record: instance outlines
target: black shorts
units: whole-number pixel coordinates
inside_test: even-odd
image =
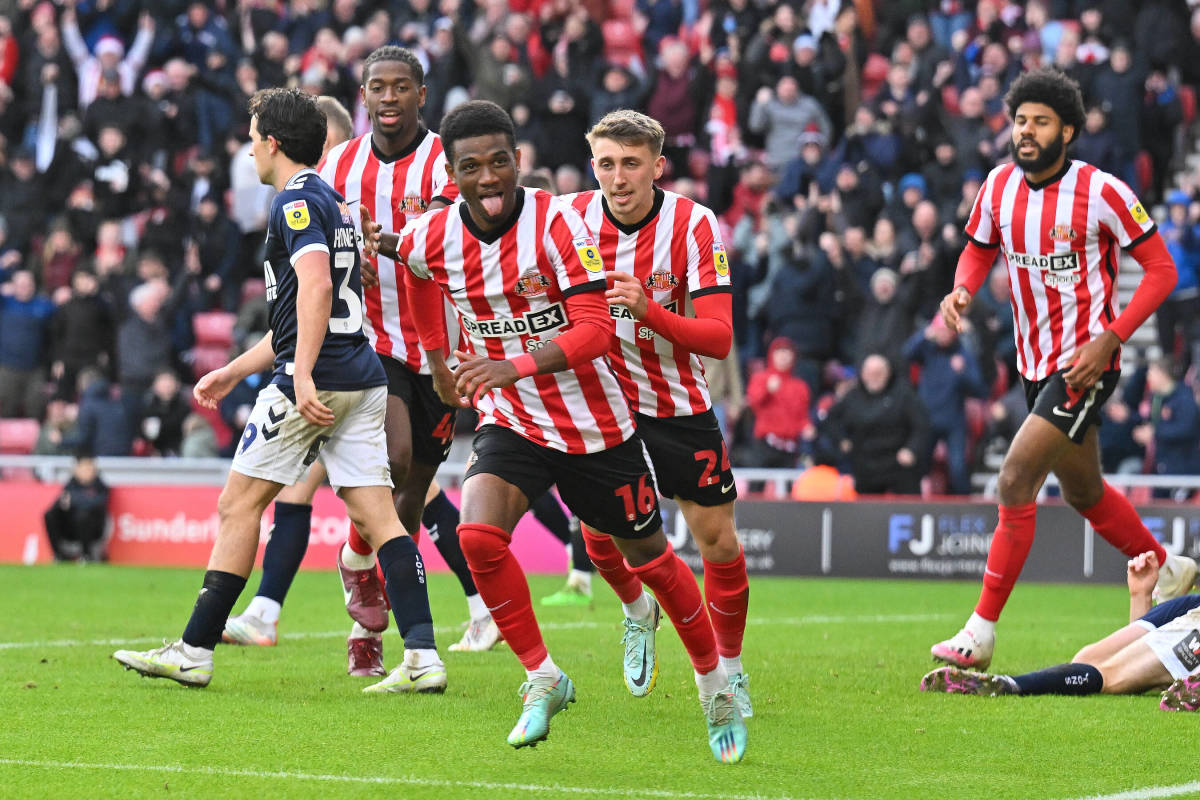
[[[1106,370],[1090,389],[1080,392],[1070,389],[1063,377],[1066,371],[1060,370],[1039,381],[1032,382],[1022,377],[1029,411],[1051,423],[1077,444],[1081,444],[1089,428],[1100,424],[1102,407],[1116,388],[1120,375],[1120,370]]]
[[[433,387],[432,377],[414,372],[393,358],[380,355],[388,382],[388,394],[400,398],[407,406],[410,420],[412,453],[413,460],[423,464],[436,466],[445,461],[449,454],[453,440],[456,409],[442,403]]]
[[[635,414],[637,430],[649,453],[659,491],[663,496],[691,501],[703,506],[719,506],[736,500],[737,493],[726,446],[714,412],[710,410],[696,415],[661,418]]]
[[[531,503],[555,484],[563,503],[584,523],[598,531],[625,539],[641,539],[657,532],[662,526],[653,476],[647,463],[641,441],[637,435],[615,447],[589,454],[568,454],[539,445],[504,427],[488,424],[480,428],[475,437],[464,479],[480,473],[495,475],[519,488]]]

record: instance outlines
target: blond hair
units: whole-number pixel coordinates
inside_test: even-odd
[[[642,113],[628,109],[620,109],[607,114],[598,121],[586,135],[589,145],[593,147],[597,139],[610,139],[626,146],[646,145],[650,149],[652,156],[656,158],[661,155],[665,138],[665,131],[658,121]]]
[[[340,101],[331,96],[321,95],[316,98],[317,105],[325,114],[329,128],[335,128],[341,133],[340,141],[346,141],[353,138],[353,124],[350,114]]]

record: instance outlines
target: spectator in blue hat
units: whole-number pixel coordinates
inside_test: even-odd
[[[1176,342],[1178,336],[1181,343],[1178,359],[1187,366],[1195,356],[1194,351],[1200,338],[1200,282],[1197,275],[1197,267],[1200,262],[1200,226],[1193,224],[1189,217],[1190,199],[1186,192],[1176,189],[1167,195],[1168,217],[1160,226],[1160,232],[1176,265],[1178,277],[1175,288],[1155,314],[1159,345],[1165,355],[1177,354]]]

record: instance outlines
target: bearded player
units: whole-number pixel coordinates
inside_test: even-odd
[[[1123,495],[1104,481],[1100,466],[1098,435],[1101,408],[1118,383],[1121,345],[1151,315],[1176,285],[1176,269],[1153,222],[1127,184],[1087,163],[1067,158],[1067,149],[1083,125],[1084,112],[1079,85],[1058,71],[1042,69],[1022,74],[1004,98],[1012,124],[1011,141],[1014,162],[995,167],[982,185],[966,227],[968,241],[957,266],[953,290],[940,304],[944,320],[956,330],[1001,249],[1009,272],[1019,368],[1031,413],[1019,429],[1002,464],[998,481],[999,521],[990,546],[979,604],[960,633],[932,647],[933,658],[960,667],[986,668],[992,659],[996,622],[1018,578],[1035,536],[1036,495],[1051,470],[1057,477],[1065,498],[1107,541],[1130,558],[1152,551],[1160,568],[1156,592],[1163,601],[1187,593],[1196,578],[1196,563],[1190,558],[1167,554]],[[1116,299],[1118,255],[1122,248],[1140,263],[1145,273],[1128,306],[1118,314]]]

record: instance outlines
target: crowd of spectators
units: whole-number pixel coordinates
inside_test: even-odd
[[[369,128],[357,91],[362,59],[375,47],[394,42],[414,49],[427,67],[424,119],[434,130],[448,108],[468,97],[491,99],[512,112],[523,152],[522,170],[543,174],[560,193],[592,186],[584,131],[612,108],[636,107],[661,120],[667,133],[664,186],[707,203],[718,214],[733,265],[735,353],[709,372],[737,464],[780,466],[835,464],[854,475],[861,491],[913,492],[937,464],[947,491],[968,491],[970,470],[1000,451],[1020,414],[1006,274],[998,269],[975,301],[968,331],[959,337],[935,323],[937,303],[950,286],[965,220],[983,178],[1009,152],[1002,96],[1021,69],[1051,63],[1081,83],[1089,116],[1074,153],[1127,180],[1147,203],[1171,208],[1162,226],[1181,273],[1179,285],[1158,318],[1162,370],[1130,382],[1145,388],[1113,407],[1123,421],[1105,428],[1123,463],[1174,469],[1193,464],[1168,443],[1186,413],[1176,410],[1194,387],[1183,378],[1200,342],[1200,184],[1174,175],[1182,168],[1200,75],[1200,7],[1196,0],[794,0],[155,0],[0,0],[0,416],[41,419],[38,452],[206,454],[234,442],[255,387],[251,381],[214,419],[200,418],[188,402],[187,387],[209,363],[195,330],[198,314],[236,313],[233,340],[241,343],[265,326],[260,253],[271,190],[259,186],[249,158],[246,101],[260,87],[291,85],[336,98],[351,111],[355,135]]]

